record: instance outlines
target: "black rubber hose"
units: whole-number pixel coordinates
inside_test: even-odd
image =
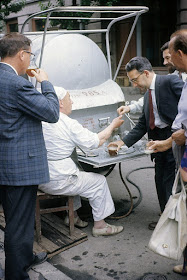
[[[138,201],[133,205],[133,209],[135,209],[140,203],[142,199],[142,193],[138,185],[136,185],[133,181],[129,179],[129,176],[134,172],[139,170],[144,169],[154,168],[154,166],[149,166],[145,167],[141,167],[133,170],[128,173],[127,172],[126,179],[128,182],[136,187],[140,195]]]
[[[136,187],[139,193],[139,197],[137,202],[134,205],[133,200],[133,198],[131,193],[124,179],[123,178],[121,170],[121,163],[119,163],[119,171],[121,179],[126,189],[129,194],[131,204],[129,209],[128,212],[123,215],[117,216],[111,216],[108,218],[115,219],[120,219],[128,216],[132,211],[134,209],[139,205],[142,200],[142,193],[138,185],[136,185],[133,181],[129,179],[129,177],[133,172],[144,169],[153,168],[154,168],[153,166],[143,167],[137,168],[132,170],[126,175],[126,179],[128,182]]]
[[[103,176],[107,177],[113,170],[116,164],[112,164],[114,165],[110,165],[109,169],[105,175]]]

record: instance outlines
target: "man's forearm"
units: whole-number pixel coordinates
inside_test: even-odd
[[[170,137],[164,141],[167,141],[165,143],[167,150],[171,148],[172,146],[172,137]]]
[[[151,141],[149,145],[148,146],[149,148],[154,150],[154,152],[162,152],[166,151],[172,147],[172,137],[169,137],[169,138],[165,140],[161,140]]]
[[[182,146],[185,145],[186,138],[185,135],[185,131],[184,129],[180,129],[178,130],[171,135],[173,136],[171,136],[173,141],[175,141],[175,142],[178,146]]]
[[[109,126],[102,131],[98,133],[99,141],[100,139],[99,146],[100,146],[110,137],[112,133],[115,128],[113,124],[111,123]]]

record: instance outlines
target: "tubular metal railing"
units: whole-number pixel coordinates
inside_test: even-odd
[[[43,34],[43,38],[42,43],[40,59],[39,63],[39,67],[41,67],[44,49],[45,43],[46,34],[53,34],[55,33],[60,34],[75,33],[84,34],[101,33],[105,33],[106,48],[108,65],[109,67],[110,78],[115,81],[119,71],[130,41],[136,25],[139,17],[141,14],[145,13],[149,10],[148,7],[142,6],[110,6],[112,7],[104,6],[69,6],[67,7],[59,7],[53,8],[35,13],[28,17],[22,26],[21,33],[26,35],[31,34],[35,35],[39,34]],[[111,56],[110,51],[110,32],[112,27],[115,23],[133,17],[134,17],[134,21],[132,25],[131,29],[126,42],[124,46],[122,54],[113,77],[112,76]],[[57,20],[55,19],[61,20],[65,20],[69,19],[74,20],[87,20],[92,21],[96,20],[103,21],[109,21],[107,28],[95,29],[87,30],[83,29],[75,30],[65,30],[47,31],[48,26],[50,20]],[[115,14],[115,17],[109,16],[111,17],[83,17],[77,16],[73,17],[72,14],[69,18],[68,16],[52,17],[51,14],[55,12],[68,12],[75,13],[79,12],[84,13],[92,13],[92,14],[96,13],[105,14],[110,13],[110,15]],[[45,24],[44,31],[32,32],[24,32],[27,23],[33,19],[40,19],[45,20]]]

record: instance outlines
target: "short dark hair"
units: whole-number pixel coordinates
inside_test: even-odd
[[[179,49],[180,50],[185,54],[187,55],[187,29],[180,29],[182,30],[178,30],[173,33],[170,38],[173,39],[174,37],[173,44],[173,48],[176,53]]]
[[[133,58],[126,64],[125,69],[128,73],[129,72],[135,69],[139,72],[144,72],[142,71],[147,70],[151,72],[153,71],[152,66],[148,59],[144,57],[135,57]]]
[[[169,41],[164,44],[163,45],[160,49],[162,52],[167,49],[169,49]]]
[[[20,50],[24,49],[28,50],[31,44],[31,40],[22,34],[15,32],[4,35],[0,41],[0,57],[3,58],[8,57],[12,57],[16,55]]]

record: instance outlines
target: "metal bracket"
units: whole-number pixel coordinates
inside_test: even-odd
[[[104,126],[108,126],[110,123],[110,117],[105,117],[107,118],[100,118],[98,119],[99,123],[99,127],[102,128]]]

